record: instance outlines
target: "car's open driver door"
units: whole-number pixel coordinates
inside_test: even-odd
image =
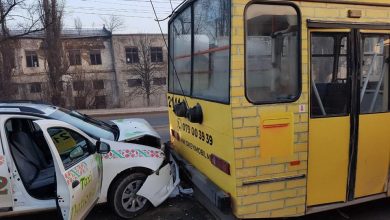
[[[39,120],[33,122],[40,127],[49,146],[53,159],[56,175],[58,207],[64,220],[76,219],[76,220],[85,218],[86,216],[96,203],[100,194],[102,179],[102,156],[96,152],[96,141],[92,139],[83,132],[76,128],[64,122],[53,120]]]

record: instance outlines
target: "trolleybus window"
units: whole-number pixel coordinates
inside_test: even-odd
[[[389,112],[389,70],[390,56],[389,50],[390,40],[389,35],[365,35],[363,38],[363,59],[360,96],[360,113],[368,113]]]
[[[199,0],[194,3],[194,49],[193,60],[194,64],[193,75],[193,96],[210,100],[225,102],[229,102],[229,58],[230,24],[230,17],[229,0],[223,0],[217,1],[213,0]]]
[[[175,19],[170,25],[170,49],[169,53],[171,58],[169,68],[169,91],[182,94],[183,91],[185,95],[189,95],[191,90],[191,65],[192,60],[191,51],[191,37],[192,33],[191,26],[191,8],[188,8],[175,18]],[[174,64],[172,66],[172,59]]]
[[[246,95],[249,101],[256,103],[263,103],[286,102],[292,101],[298,98],[300,92],[299,67],[299,55],[298,51],[299,41],[299,32],[298,15],[297,11],[294,7],[287,5],[282,5],[252,4],[246,9],[246,77],[245,81],[246,87]]]
[[[197,0],[186,9],[173,19],[169,26],[170,40],[170,56],[174,62],[170,62],[169,71],[169,91],[175,93],[182,94],[182,88],[185,95],[197,98],[225,103],[229,102],[230,41],[230,0]],[[176,77],[175,69],[177,73]]]
[[[315,117],[320,116],[336,116],[348,114],[349,92],[350,81],[348,75],[348,39],[346,33],[313,33],[311,36],[311,83],[312,88],[311,97],[311,116]]]

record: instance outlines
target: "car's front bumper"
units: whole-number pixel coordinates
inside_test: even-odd
[[[167,155],[168,159],[168,163],[164,163],[162,167],[152,174],[148,176],[140,190],[137,193],[137,195],[143,196],[151,202],[155,207],[159,205],[167,199],[172,192],[180,182],[179,174],[179,170],[177,165],[173,158],[169,155]]]

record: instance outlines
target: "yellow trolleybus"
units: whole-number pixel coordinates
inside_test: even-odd
[[[176,11],[169,22],[169,91],[168,96],[171,146],[175,155],[200,192],[222,211],[233,213],[236,218],[257,218],[298,216],[390,196],[389,184],[390,146],[389,46],[390,42],[390,1],[384,0],[189,0]]]

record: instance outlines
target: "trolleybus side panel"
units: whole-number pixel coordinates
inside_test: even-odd
[[[350,119],[355,118],[360,114],[348,111],[341,117],[311,117],[314,111],[320,114],[330,106],[335,112],[341,99],[322,103],[324,109],[318,104],[312,82],[311,31],[308,27],[308,19],[328,23],[364,23],[365,27],[372,22],[388,24],[390,18],[388,0],[361,0],[332,1],[310,0],[272,1],[231,0],[229,6],[231,13],[230,39],[229,100],[211,100],[200,96],[215,88],[210,79],[217,79],[211,67],[221,61],[223,57],[213,54],[227,47],[224,37],[217,40],[200,32],[204,26],[193,24],[195,18],[178,18],[189,8],[188,12],[195,14],[191,6],[200,0],[187,2],[170,21],[170,52],[179,76],[174,74],[172,62],[170,66],[169,86],[175,85],[176,90],[170,89],[168,95],[169,113],[172,145],[175,151],[224,191],[232,196],[233,214],[239,218],[289,217],[303,215],[311,210],[313,205],[324,207],[329,203],[344,206],[357,201],[359,197],[387,191],[387,176],[390,155],[388,141],[384,136],[385,130],[374,133],[372,125],[376,121],[382,129],[388,121],[385,114],[378,116],[360,115],[360,119],[359,133],[351,139],[354,125]],[[203,108],[203,123],[190,122],[184,115],[178,116],[172,109],[179,103],[187,102],[189,109],[198,104]],[[324,98],[326,87],[336,89],[343,97],[348,85],[327,85],[317,80],[314,84],[318,86],[318,97]],[[348,34],[357,28],[340,25],[335,27]],[[351,153],[351,140],[358,143],[358,151]],[[351,17],[350,9],[361,11],[361,17]],[[224,88],[224,81],[218,77],[220,88]],[[328,55],[319,52],[319,61]],[[330,68],[330,64],[319,68],[324,71]],[[375,179],[375,184],[369,185],[369,179]],[[171,33],[173,28],[177,31],[176,36]],[[212,95],[219,97],[221,90]],[[222,9],[213,5],[209,9]],[[194,29],[199,34],[187,32]],[[262,5],[256,9],[250,5]],[[356,90],[362,90],[356,82]],[[338,64],[345,65],[344,59]],[[317,106],[309,106],[315,101]],[[173,27],[175,20],[179,25]],[[351,166],[354,159],[356,167]],[[195,36],[193,42],[189,36]],[[193,88],[200,90],[194,93]],[[355,72],[358,66],[355,62]],[[210,136],[213,140],[210,146]],[[351,178],[353,172],[355,180]],[[215,22],[220,27],[224,26]]]

